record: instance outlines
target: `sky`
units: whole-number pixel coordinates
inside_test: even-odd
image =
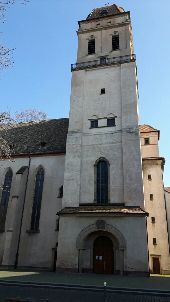
[[[7,110],[12,112],[19,111],[26,109],[36,109],[47,113],[49,118],[55,118],[68,117],[69,113],[71,81],[71,77],[70,64],[76,62],[77,44],[77,36],[76,31],[78,27],[77,21],[85,19],[92,9],[103,6],[109,1],[107,0],[31,0],[25,5],[21,4],[22,0],[16,0],[16,4],[11,6],[6,13],[5,22],[0,24],[0,39],[2,44],[10,48],[14,48],[13,58],[14,62],[13,66],[5,70],[0,72],[0,111]],[[165,185],[170,187],[170,75],[170,0],[118,0],[109,4],[115,3],[131,13],[135,52],[137,59],[139,87],[139,112],[140,124],[149,124],[161,131],[160,142],[160,155],[166,158],[164,178]]]

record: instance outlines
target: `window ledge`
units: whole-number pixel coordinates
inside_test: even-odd
[[[35,234],[40,233],[40,230],[30,230],[32,229],[25,231],[29,234]]]
[[[105,125],[103,126],[93,127],[89,127],[89,129],[93,129],[102,128],[107,128],[116,127],[116,125],[112,126],[109,126]]]
[[[120,49],[114,49],[116,50],[111,50],[110,53],[122,50]]]

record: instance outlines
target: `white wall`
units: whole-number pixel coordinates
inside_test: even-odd
[[[52,156],[46,156],[32,157],[31,160],[25,205],[19,253],[19,259],[18,266],[27,266],[51,268],[53,260],[52,257],[52,248],[55,248],[57,241],[58,232],[56,232],[56,225],[57,213],[61,208],[61,199],[57,198],[59,191],[59,187],[63,184],[65,155],[56,156],[50,155]],[[5,250],[1,249],[1,257],[3,265],[14,265],[16,250],[12,246],[13,241],[18,241],[18,232],[15,232],[18,224],[19,227],[21,216],[21,212],[23,200],[20,198],[21,190],[20,186],[22,182],[16,184],[16,172],[23,166],[28,165],[28,158],[17,158],[13,161],[4,161],[0,164],[2,168],[1,183],[3,183],[4,172],[7,167],[11,166],[14,174],[6,222],[5,233],[0,234],[0,245],[1,247],[5,245]],[[40,165],[44,167],[45,174],[42,201],[41,206],[41,213],[40,218],[39,233],[28,233],[30,226],[34,193],[35,178],[37,169]],[[17,208],[18,212],[15,218],[17,220],[17,226],[16,223],[13,218],[14,212],[9,209],[11,208]],[[16,196],[17,194],[19,198],[12,198]],[[12,204],[16,202],[16,207]],[[11,225],[11,220],[14,223]]]

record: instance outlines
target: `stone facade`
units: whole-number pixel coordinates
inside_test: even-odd
[[[79,207],[83,204],[90,204],[99,203],[96,191],[96,181],[95,164],[102,159],[108,162],[109,168],[109,199],[103,201],[103,207],[120,205],[122,208],[126,206],[144,208],[144,203],[140,149],[140,144],[138,126],[136,65],[133,56],[130,17],[129,13],[124,13],[103,17],[96,20],[92,18],[79,22],[78,39],[78,51],[77,64],[73,67],[71,103],[68,134],[67,139],[64,181],[64,193],[62,207]],[[98,215],[111,229],[119,231],[124,240],[125,244],[123,253],[120,241],[114,232],[103,230],[103,236],[112,236],[113,249],[116,249],[114,259],[114,272],[132,272],[147,273],[148,269],[147,256],[146,215],[137,215],[133,213],[129,214],[128,218],[118,212],[116,219],[110,212],[108,216],[98,212],[86,214],[86,219],[73,214],[69,216],[65,214],[60,216],[60,230],[59,235],[57,268],[79,269],[92,271],[94,259],[90,261],[94,240],[90,243],[92,233],[83,239],[89,243],[79,251],[75,244],[78,236],[90,225],[95,225]],[[116,32],[119,39],[119,46],[117,50],[113,49],[112,40]],[[88,53],[88,44],[95,42],[95,53]],[[109,128],[107,122],[110,117],[115,119],[115,125]],[[100,236],[100,231],[94,230],[94,237]],[[92,127],[91,121],[97,121],[97,127]],[[114,62],[115,58],[119,58],[120,62]],[[128,237],[133,233],[133,241]],[[135,241],[135,255],[133,253]],[[101,93],[104,88],[105,94]]]
[[[105,273],[124,274],[148,274],[149,270],[160,269],[160,273],[170,273],[169,242],[168,230],[170,223],[170,206],[169,193],[165,191],[162,178],[164,163],[164,159],[160,157],[158,145],[159,131],[147,125],[138,126],[137,102],[138,98],[135,57],[133,47],[130,13],[114,5],[93,11],[85,20],[79,22],[77,63],[72,66],[72,87],[69,126],[68,119],[45,121],[39,123],[21,124],[7,130],[3,135],[12,147],[12,160],[2,160],[1,165],[0,180],[1,186],[0,201],[0,215],[4,218],[6,205],[6,217],[5,224],[0,233],[0,262],[2,266],[11,267],[30,267],[47,269],[68,270],[79,272],[92,271]],[[44,178],[42,186],[36,187],[37,174],[40,168],[44,170]],[[12,182],[5,192],[4,181],[10,167],[12,172]],[[38,222],[37,227],[32,227],[32,220],[35,216]],[[105,175],[100,167],[100,162],[105,168]],[[102,247],[101,242],[106,242]]]

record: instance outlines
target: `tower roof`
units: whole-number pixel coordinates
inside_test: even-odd
[[[115,4],[109,6],[105,6],[100,8],[93,9],[91,13],[88,15],[87,20],[94,19],[102,17],[116,15],[122,13],[124,13],[125,12],[123,8],[119,7]]]

